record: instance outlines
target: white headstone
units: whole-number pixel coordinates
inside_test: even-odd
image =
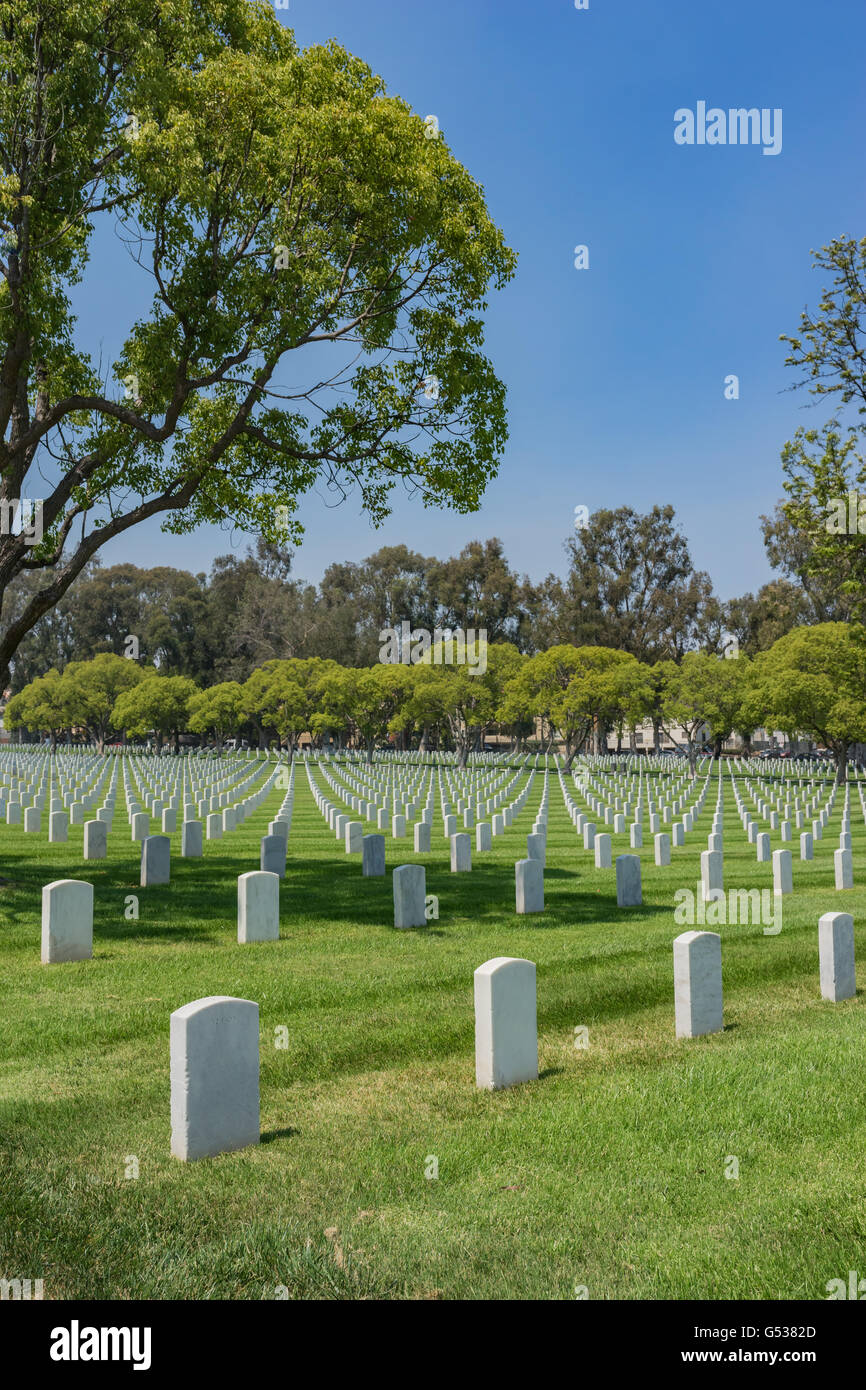
[[[611,837],[610,833],[605,832],[600,834],[596,835],[594,844],[595,860],[595,866],[598,868],[610,868],[612,864],[612,856]]]
[[[203,857],[203,828],[201,822],[197,820],[185,820],[182,826],[181,837],[181,851],[182,857]]]
[[[705,901],[713,901],[711,895],[723,889],[723,859],[722,854],[717,848],[701,852],[701,878],[702,896]]]
[[[853,888],[853,864],[852,851],[848,849],[837,849],[834,854],[835,886],[837,890],[844,890]]]
[[[43,963],[59,963],[92,958],[93,920],[93,885],[77,880],[57,880],[42,888],[42,927],[41,958]]]
[[[242,944],[257,941],[271,941],[279,939],[279,875],[273,871],[249,871],[239,876],[237,882],[238,903],[237,918],[237,940]]]
[[[527,857],[531,859],[538,859],[543,866],[546,861],[546,838],[544,834],[538,833],[527,834]]]
[[[362,876],[385,876],[385,840],[382,834],[368,834],[363,836],[362,849]]]
[[[526,859],[516,862],[515,867],[516,897],[516,913],[521,914],[544,912],[544,867],[538,859]]]
[[[853,918],[851,914],[840,912],[830,912],[822,915],[819,920],[819,956],[821,993],[823,998],[836,1002],[856,996],[855,956]]]
[[[451,836],[450,849],[451,872],[471,872],[471,837],[466,831]]]
[[[143,888],[170,883],[170,841],[167,836],[152,835],[145,838],[142,843],[140,883]]]
[[[478,1087],[491,1090],[504,1088],[537,1079],[538,1073],[536,973],[535,963],[522,959],[499,957],[486,962],[474,972],[476,1083]]]
[[[616,874],[617,902],[619,907],[638,906],[642,904],[641,863],[639,856],[633,855],[618,855],[616,861]]]
[[[275,874],[280,878],[285,878],[287,842],[281,835],[269,835],[261,838],[260,845],[260,871]]]
[[[669,866],[671,861],[671,853],[670,838],[667,832],[659,832],[654,835],[654,850],[655,864],[658,866]]]
[[[84,860],[98,860],[105,859],[107,855],[107,838],[108,828],[105,822],[97,820],[85,822],[84,829]]]
[[[394,927],[402,929],[426,926],[426,876],[424,866],[416,865],[405,865],[395,868],[392,877],[394,908]]]
[[[721,938],[717,933],[689,931],[674,939],[674,968],[676,1035],[680,1037],[691,1037],[722,1030],[723,1024],[721,957]]]
[[[779,895],[789,894],[793,891],[792,886],[792,859],[790,851],[781,849],[773,852],[772,858],[773,866],[773,880],[774,894]]]
[[[190,1162],[259,1143],[259,1008],[255,1002],[223,996],[213,996],[193,1001],[172,1013],[170,1023],[171,1130],[171,1155]]]

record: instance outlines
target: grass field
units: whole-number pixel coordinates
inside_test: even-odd
[[[838,842],[841,796],[812,864],[794,858],[794,887],[777,937],[757,925],[721,927],[726,1028],[718,1035],[678,1042],[673,1033],[673,891],[695,885],[715,800],[714,781],[699,823],[667,868],[655,868],[645,821],[642,909],[617,910],[613,870],[597,871],[568,819],[556,776],[551,775],[544,915],[519,919],[514,912],[514,861],[522,857],[543,785],[537,774],[528,806],[487,856],[474,854],[472,874],[451,875],[437,804],[426,889],[439,897],[439,920],[417,931],[394,931],[390,879],[366,879],[328,831],[298,766],[279,943],[237,946],[236,877],[258,864],[258,843],[284,794],[275,790],[249,823],[187,861],[174,834],[171,886],[143,891],[120,799],[106,862],[82,862],[82,827],[71,827],[67,846],[0,824],[0,1276],[44,1279],[45,1298],[319,1298],[574,1299],[583,1288],[590,1299],[822,1299],[828,1280],[866,1269],[866,1088],[863,995],[836,1005],[821,1001],[818,979],[817,919],[825,910],[853,911],[858,955],[865,951],[866,833],[856,791],[851,802],[855,889],[834,889],[832,853]],[[169,1157],[169,1014],[184,1003],[213,993],[245,997],[261,1005],[261,1146],[188,1165]],[[537,962],[540,1078],[508,1092],[479,1093],[474,1078],[473,970],[498,954]],[[60,877],[84,877],[95,884],[94,959],[60,966],[40,965],[40,889]],[[771,865],[757,865],[727,786],[725,833],[725,887],[771,887]],[[414,860],[410,841],[388,838],[387,867]],[[139,895],[140,920],[125,920],[124,899]],[[575,1048],[575,1027],[588,1027],[588,1048]]]

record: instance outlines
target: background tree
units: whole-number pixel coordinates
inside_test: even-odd
[[[790,390],[806,390],[816,398],[830,397],[834,407],[830,421],[821,428],[798,430],[782,452],[788,498],[781,508],[792,533],[773,541],[785,568],[799,577],[815,607],[813,622],[863,617],[866,610],[866,505],[864,509],[864,534],[860,534],[856,514],[853,533],[828,527],[828,504],[845,496],[852,486],[858,491],[866,484],[866,464],[855,446],[866,431],[866,237],[859,240],[842,236],[813,253],[815,266],[830,279],[822,289],[817,312],[803,310],[798,335],[781,335],[791,350],[785,360],[800,373]],[[846,422],[842,417],[848,407],[853,411]]]
[[[26,686],[23,690],[12,696],[6,706],[4,717],[5,726],[11,730],[23,728],[49,735],[52,750],[56,748],[58,735],[69,727],[68,711],[60,673],[53,669]]]
[[[735,636],[741,653],[750,656],[767,649],[781,636],[796,627],[814,621],[812,604],[802,586],[787,579],[776,579],[762,586],[755,595],[748,593],[725,604],[725,626],[728,632]]]
[[[623,679],[623,671],[637,666],[636,660],[628,654],[594,646],[576,647],[564,644],[530,657],[507,685],[505,701],[506,712],[529,710],[557,731],[565,746],[566,768],[570,768],[576,755],[593,734],[603,747],[604,730],[612,726],[621,715],[629,696],[627,678]]]
[[[774,727],[782,729],[793,739],[803,733],[827,746],[835,754],[837,783],[847,781],[847,765],[851,746],[866,739],[866,632],[861,628],[843,623],[828,623],[793,631],[780,639],[757,662],[760,699]]]
[[[748,725],[749,719],[744,702],[750,689],[750,662],[746,656],[730,659],[711,657],[716,666],[704,663],[704,674],[706,678],[703,705],[704,716],[715,756],[721,757],[723,744],[742,723]],[[692,688],[697,689],[700,678],[695,670]]]
[[[396,664],[378,664],[369,669],[347,671],[343,674],[349,678],[350,694],[346,705],[348,717],[357,729],[365,745],[367,762],[372,763],[376,741],[384,741],[389,733],[404,729],[407,725],[406,710],[414,684],[409,667]]]
[[[188,709],[187,726],[190,731],[202,734],[212,734],[219,748],[228,735],[237,733],[246,719],[244,704],[244,690],[240,683],[231,681],[219,683],[205,690],[199,691],[190,698]]]
[[[643,516],[626,507],[599,510],[590,517],[588,525],[565,544],[571,568],[559,591],[558,640],[581,645],[598,645],[624,651],[643,661],[680,657],[698,642],[721,619],[708,576],[694,570],[687,542],[675,525],[673,506],[656,506]]]
[[[797,563],[796,573],[811,602],[816,620],[848,620],[866,615],[866,460],[857,452],[858,433],[853,427],[844,432],[835,419],[822,429],[799,429],[783,450],[784,488],[788,498],[781,509],[796,541]],[[863,535],[859,532],[861,495]]]
[[[483,675],[464,664],[444,664],[447,647],[447,643],[434,643],[430,650],[430,662],[422,668],[427,674],[421,677],[419,687],[409,692],[406,711],[412,717],[418,716],[420,722],[430,722],[435,711],[447,730],[458,757],[459,767],[465,766],[473,749],[479,748],[483,731],[495,718],[500,696],[496,668],[489,665]],[[435,664],[437,652],[442,657],[443,664]]]
[[[428,589],[435,602],[434,623],[423,626],[486,630],[488,644],[512,643],[522,648],[528,640],[529,614],[524,606],[526,585],[508,565],[502,542],[494,537],[485,542],[473,541],[466,545],[458,556],[433,565],[428,576]]]
[[[497,463],[506,438],[504,392],[483,352],[482,315],[490,286],[501,287],[513,274],[514,258],[487,214],[480,187],[401,99],[388,96],[380,78],[334,43],[302,52],[268,6],[240,0],[176,0],[169,9],[135,0],[118,7],[90,0],[59,8],[50,0],[0,0],[0,237],[0,501],[21,498],[38,475],[46,535],[37,546],[14,532],[0,536],[0,689],[21,639],[56,602],[103,544],[156,515],[175,535],[223,519],[275,542],[300,533],[293,518],[298,499],[319,480],[338,498],[354,487],[374,523],[388,514],[391,490],[402,483],[432,504],[473,511]],[[77,342],[68,288],[84,274],[96,222],[113,216],[153,297],[150,312],[137,313],[113,367],[117,387],[105,381]],[[10,620],[3,611],[7,585],[24,569],[42,581]]]
[[[175,752],[179,751],[179,735],[188,725],[190,703],[197,690],[196,683],[187,677],[146,673],[142,681],[119,695],[111,715],[112,726],[134,737],[143,737],[154,733],[157,749],[161,750],[165,738],[173,737]]]
[[[724,667],[737,664],[707,653],[688,653],[679,667],[675,667],[669,673],[663,698],[663,712],[667,722],[679,724],[685,734],[689,769],[692,778],[696,777],[696,763],[699,744],[698,736],[714,715],[719,716],[719,687],[725,679]]]
[[[321,710],[321,681],[327,664],[316,658],[271,660],[255,671],[244,684],[243,708],[246,714],[254,719],[259,730],[261,746],[266,746],[265,731],[272,729],[286,748],[291,761],[302,733],[315,731],[315,722]]]
[[[450,696],[448,683],[440,679],[439,669],[432,666],[420,663],[408,667],[411,683],[407,698],[397,718],[404,729],[415,727],[420,728],[419,749],[426,752],[430,745],[431,732],[435,731],[438,745],[441,728],[448,724],[447,712]]]
[[[101,653],[88,662],[71,662],[63,672],[61,689],[71,723],[84,727],[100,753],[104,751],[105,740],[111,729],[118,727],[112,723],[115,705],[122,692],[138,685],[145,677],[144,673],[134,661],[108,653]]]

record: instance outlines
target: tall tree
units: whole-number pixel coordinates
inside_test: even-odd
[[[11,730],[23,728],[49,734],[52,749],[56,748],[58,733],[69,728],[69,714],[60,673],[55,669],[51,669],[43,676],[37,678],[11,697],[6,706],[4,717],[5,726]]]
[[[770,581],[759,589],[756,595],[748,593],[725,604],[725,628],[736,638],[741,654],[752,656],[771,647],[776,640],[792,629],[813,620],[813,608],[802,586],[783,578]]]
[[[773,726],[782,729],[792,738],[804,733],[827,746],[835,755],[838,783],[847,781],[847,764],[852,744],[866,740],[866,632],[860,627],[844,623],[827,623],[797,629],[780,638],[771,649],[760,656],[756,663],[761,700]]]
[[[387,95],[382,79],[335,43],[302,51],[269,6],[236,0],[110,3],[106,0],[0,0],[0,405],[0,503],[19,504],[30,487],[42,493],[41,539],[10,528],[0,538],[0,689],[20,641],[106,541],[155,516],[175,535],[223,519],[275,541],[300,532],[294,517],[299,497],[320,481],[337,500],[353,487],[374,524],[388,514],[392,489],[403,484],[429,503],[471,512],[496,468],[506,437],[504,391],[483,351],[482,316],[490,286],[501,287],[513,273],[514,257],[488,216],[480,186],[401,99]],[[136,313],[113,367],[116,387],[105,381],[78,341],[68,290],[85,272],[96,223],[116,217],[152,306]],[[40,574],[41,584],[10,622],[3,613],[5,590],[24,569]]]
[[[227,734],[238,732],[246,718],[243,687],[237,682],[223,682],[194,694],[190,699],[188,713],[188,726],[191,731],[202,734],[212,734],[219,747]]]
[[[527,640],[528,614],[525,607],[524,583],[509,567],[501,540],[495,537],[483,542],[476,540],[467,544],[457,556],[435,564],[429,575],[429,590],[435,606],[434,617],[438,626],[484,629],[489,644],[506,642],[521,645]]]
[[[856,445],[866,432],[866,237],[857,240],[842,235],[813,253],[815,267],[830,279],[822,289],[817,311],[803,310],[798,335],[782,335],[790,350],[785,362],[799,373],[790,390],[805,390],[818,400],[828,396],[833,404],[832,418],[820,428],[799,429],[782,451],[787,499],[781,508],[796,536],[786,549],[796,558],[788,568],[796,573],[816,607],[817,622],[866,617],[866,498],[855,496],[850,506],[848,493],[866,491],[866,463]],[[845,517],[840,525],[839,508],[844,498]],[[788,560],[783,546],[779,558]]]
[[[190,704],[198,689],[190,678],[181,676],[164,676],[152,671],[138,684],[122,692],[115,703],[111,717],[112,726],[140,738],[153,732],[158,750],[167,737],[173,737],[175,753],[179,751],[179,735],[188,725]]]
[[[592,515],[587,526],[565,544],[571,567],[559,595],[558,640],[581,645],[600,645],[624,651],[643,661],[681,657],[689,649],[706,642],[708,633],[722,627],[708,576],[694,570],[686,540],[676,527],[674,509],[666,504],[641,516],[628,506],[600,510]]]
[[[145,674],[134,662],[111,653],[101,653],[88,662],[71,662],[63,672],[61,689],[72,725],[83,726],[92,740],[96,742],[98,751],[103,753],[106,737],[113,726],[113,711],[118,698],[122,692],[133,688],[145,678]]]

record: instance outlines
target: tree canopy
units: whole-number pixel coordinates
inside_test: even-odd
[[[106,542],[153,516],[175,535],[223,518],[275,542],[298,536],[297,500],[319,480],[338,498],[354,488],[374,523],[387,516],[392,489],[405,484],[427,504],[472,511],[497,467],[506,436],[504,390],[483,350],[483,317],[488,293],[510,279],[516,260],[488,215],[480,186],[450,152],[444,134],[429,140],[424,121],[359,59],[334,43],[302,51],[268,5],[244,0],[177,0],[172,6],[85,0],[61,8],[47,0],[1,0],[0,16],[0,369],[0,500],[15,503],[35,488],[41,496],[44,534],[38,542],[11,528],[0,537],[0,614],[6,587],[23,570],[39,579],[0,631],[0,687],[20,641]],[[130,252],[131,299],[151,304],[129,324],[108,382],[79,342],[68,290],[85,275],[96,226],[113,218]]]

